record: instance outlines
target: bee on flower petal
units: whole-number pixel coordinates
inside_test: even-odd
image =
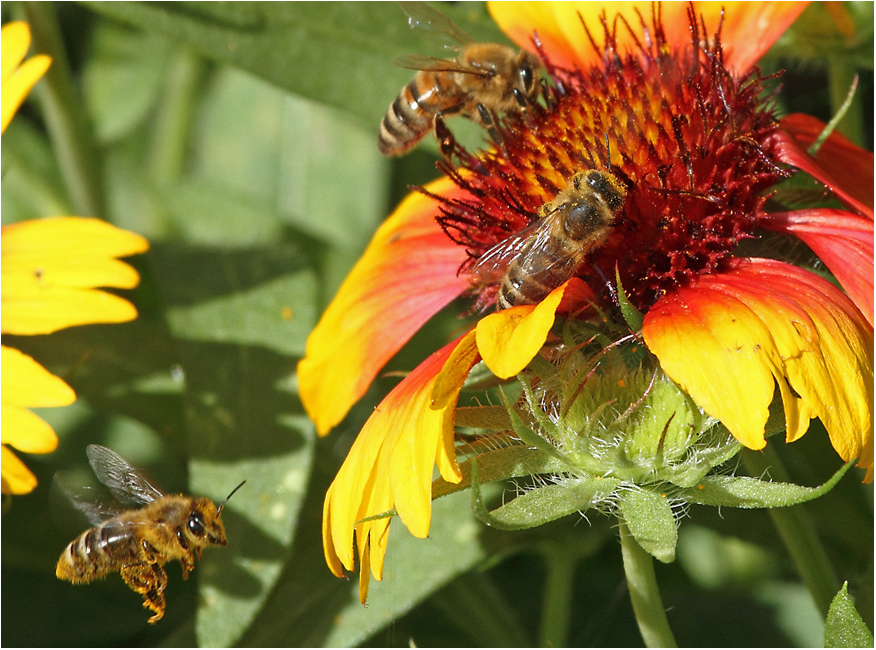
[[[410,55],[395,61],[397,65],[418,71],[410,83],[404,86],[387,111],[380,126],[379,148],[384,155],[401,155],[418,143],[429,131],[434,129],[443,115],[460,114],[487,128],[495,140],[500,141],[494,124],[496,115],[519,116],[535,103],[540,91],[541,72],[539,58],[525,50],[516,51],[508,46],[491,43],[477,43],[446,16],[425,2],[402,2],[402,6],[412,26],[439,32],[457,44],[454,48],[458,53],[457,58],[447,59]]]
[[[497,308],[504,309],[518,305],[537,304],[556,288],[573,277],[588,255],[604,243],[613,231],[616,217],[623,207],[627,192],[621,182],[610,172],[597,170],[575,173],[553,200],[542,205],[538,212],[538,219],[520,232],[502,241],[484,253],[471,270],[484,284],[500,283],[497,299]]]
[[[226,535],[221,513],[226,502],[245,482],[238,485],[218,507],[209,498],[178,495],[166,495],[150,484],[142,475],[115,452],[99,445],[89,445],[86,451],[90,463],[98,478],[120,502],[140,505],[140,509],[128,509],[100,522],[106,513],[96,506],[76,503],[97,525],[82,533],[65,548],[56,566],[56,577],[74,584],[88,583],[117,571],[129,587],[144,598],[143,606],[155,612],[148,622],[154,623],[163,617],[166,607],[164,592],[167,585],[167,574],[163,567],[166,562],[176,559],[181,562],[184,580],[194,568],[195,556],[200,560],[203,547],[226,546]]]

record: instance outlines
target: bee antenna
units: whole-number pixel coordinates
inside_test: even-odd
[[[244,479],[238,486],[233,489],[226,499],[222,501],[219,505],[217,509],[217,516],[221,514],[222,510],[227,502],[235,492],[241,488],[246,482]]]

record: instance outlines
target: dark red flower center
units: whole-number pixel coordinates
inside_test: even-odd
[[[719,26],[710,40],[703,22],[689,10],[691,42],[681,45],[667,43],[657,6],[649,24],[641,17],[637,29],[618,18],[611,24],[603,18],[601,47],[582,23],[581,37],[589,39],[600,60],[587,68],[570,70],[553,66],[544,52],[540,54],[551,80],[542,93],[543,102],[522,118],[498,119],[495,130],[499,140],[491,151],[471,153],[448,136],[441,168],[471,195],[465,199],[442,199],[440,224],[453,240],[467,249],[469,257],[459,271],[470,275],[478,309],[494,303],[500,282],[472,272],[485,252],[545,217],[545,209],[578,173],[594,169],[610,172],[628,191],[610,234],[573,272],[597,288],[614,278],[616,267],[629,297],[644,311],[663,293],[706,273],[715,272],[740,241],[752,237],[763,212],[764,192],[785,175],[768,145],[777,125],[757,68],[735,78],[724,66]],[[619,52],[616,35],[621,28],[633,35],[636,45],[631,51]]]

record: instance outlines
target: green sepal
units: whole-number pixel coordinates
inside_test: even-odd
[[[608,496],[620,482],[616,480],[591,478],[578,478],[570,479],[571,485],[564,479],[559,479],[559,483],[545,485],[530,490],[493,511],[489,511],[482,498],[478,476],[478,463],[473,458],[471,464],[472,510],[476,517],[487,525],[500,530],[522,530],[542,525],[577,512],[582,513],[591,507],[593,502]]]
[[[502,406],[477,406],[475,407],[457,407],[454,414],[454,425],[458,427],[467,427],[494,431],[511,430],[512,424],[507,409]]]
[[[512,478],[554,473],[567,470],[568,466],[557,459],[547,455],[536,449],[521,444],[481,453],[476,456],[481,484]],[[473,485],[473,467],[475,457],[459,465],[464,479],[458,483],[450,483],[439,477],[432,483],[432,500],[467,489]]]
[[[618,270],[616,268],[617,297],[622,316],[630,328],[634,332],[640,332],[642,328],[644,316],[629,300],[623,288]]]
[[[702,450],[689,461],[680,463],[670,470],[663,473],[658,477],[664,479],[681,488],[691,488],[699,484],[706,475],[714,468],[726,462],[738,454],[743,446],[728,434],[726,443]],[[719,423],[714,426],[725,431],[727,430]]]
[[[618,506],[621,514],[631,533],[640,546],[659,561],[666,563],[674,561],[678,536],[676,523],[668,500],[665,495],[646,490],[625,490],[620,492]]]
[[[824,648],[872,648],[874,644],[874,637],[860,616],[849,596],[846,581],[831,603],[827,616],[825,627]]]
[[[784,507],[806,502],[822,496],[831,490],[855,461],[849,461],[835,475],[820,487],[811,488],[788,483],[769,482],[749,477],[716,476],[706,477],[695,487],[683,490],[678,496],[686,501],[703,505],[731,507],[752,509],[757,508],[771,508]]]

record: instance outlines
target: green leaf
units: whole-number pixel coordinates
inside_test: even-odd
[[[390,528],[383,582],[371,581],[367,607],[360,604],[356,576],[346,581],[334,577],[326,567],[318,534],[308,535],[296,540],[295,548],[272,596],[241,642],[241,645],[263,647],[354,647],[387,626],[458,575],[469,570],[485,559],[482,537],[484,530],[472,516],[467,497],[456,495],[434,503],[429,539],[414,538],[398,520]],[[318,520],[324,488],[315,487],[304,518]]]
[[[773,508],[789,506],[812,500],[824,495],[834,487],[855,461],[850,461],[837,471],[831,479],[821,486],[812,488],[786,483],[764,481],[749,477],[716,476],[706,477],[694,488],[683,490],[681,494],[683,499],[689,502],[705,505],[744,508]]]
[[[825,634],[824,645],[828,648],[872,648],[874,644],[874,638],[856,609],[848,593],[848,583],[845,582],[831,604],[829,609],[825,626]]]
[[[142,32],[109,21],[101,21],[94,29],[91,54],[83,71],[83,97],[95,131],[94,138],[103,143],[113,141],[129,134],[152,115],[159,101],[164,80],[167,75],[171,44],[164,38],[154,33]]]
[[[338,2],[334,3],[304,2],[291,3],[247,2],[202,3],[194,2],[164,3],[125,3],[87,2],[86,6],[107,16],[163,34],[173,40],[189,44],[207,58],[227,63],[251,72],[276,85],[315,101],[339,108],[373,126],[376,141],[377,126],[390,103],[412,76],[412,72],[392,65],[395,58],[414,52],[440,57],[445,55],[439,44],[431,46],[425,30],[410,30],[406,17],[395,3]],[[482,4],[477,9],[441,7],[477,40],[507,41],[485,14]]]
[[[295,384],[289,379],[297,356],[303,353],[306,336],[314,323],[315,279],[297,250],[289,245],[236,251],[199,249],[183,246],[161,246],[149,253],[166,308],[167,321],[176,343],[179,376],[183,379],[191,490],[221,500],[243,478],[248,482],[229,502],[224,514],[229,548],[206,555],[199,577],[200,602],[195,629],[199,643],[208,646],[233,645],[249,626],[279,577],[295,530],[308,483],[313,454],[314,430],[295,398]]]
[[[678,535],[676,524],[669,501],[664,495],[644,489],[621,491],[618,507],[633,536],[641,547],[661,562],[668,563],[674,561]]]

